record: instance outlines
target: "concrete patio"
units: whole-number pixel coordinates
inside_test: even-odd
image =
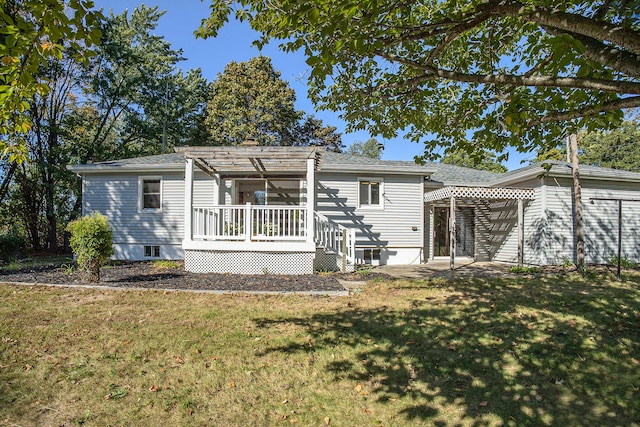
[[[456,259],[454,269],[450,270],[449,258],[445,259],[437,259],[424,264],[414,265],[388,265],[377,267],[375,271],[387,274],[396,278],[417,279],[439,277],[486,277],[512,275],[509,270],[512,265],[510,264],[494,262],[476,262],[471,259],[464,258]]]

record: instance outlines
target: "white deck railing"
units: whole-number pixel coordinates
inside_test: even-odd
[[[192,228],[192,236],[193,240],[264,241],[305,241],[307,237],[307,210],[305,206],[269,206],[245,204],[247,205],[228,205],[205,208],[193,208]],[[347,264],[355,265],[355,257],[356,233],[354,229],[343,226],[318,213],[314,213],[314,240],[317,245],[335,253],[342,257],[343,270]]]
[[[243,240],[247,241],[258,240],[285,240],[302,241],[306,240],[307,209],[303,206],[268,206],[247,204],[245,205],[229,205],[206,208],[193,208],[193,238],[208,240]]]
[[[314,235],[316,244],[334,252],[343,257],[343,271],[347,263],[354,265],[355,261],[356,229],[348,228],[333,221],[323,215],[316,212],[314,215]]]

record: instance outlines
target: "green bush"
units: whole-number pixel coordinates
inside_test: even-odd
[[[93,212],[91,215],[85,216],[68,224],[67,229],[71,234],[70,245],[76,257],[80,268],[86,272],[88,281],[93,282],[99,281],[100,275],[100,268],[108,259],[114,253],[112,245],[112,230],[106,217],[98,212]]]
[[[621,266],[627,268],[634,268],[638,265],[635,262],[625,257],[622,257],[620,261]],[[609,264],[613,266],[617,266],[618,261],[618,257],[614,255],[610,258],[609,263]]]
[[[14,231],[4,232],[5,233],[0,234],[0,260],[8,262],[17,259],[20,254],[22,253],[26,246],[26,241],[24,237]]]

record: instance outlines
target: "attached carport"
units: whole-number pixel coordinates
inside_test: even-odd
[[[449,243],[450,269],[454,269],[456,248],[456,238],[455,234],[456,230],[456,204],[458,200],[471,201],[475,200],[484,201],[511,200],[517,200],[517,210],[518,252],[517,257],[518,265],[522,265],[524,257],[524,201],[533,199],[535,194],[534,189],[518,188],[485,187],[453,186],[447,186],[424,193],[424,203],[433,203],[445,201],[449,201]],[[430,212],[430,224],[434,224],[433,209]],[[430,253],[433,253],[433,243],[430,238]]]

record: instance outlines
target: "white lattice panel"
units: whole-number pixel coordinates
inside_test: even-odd
[[[424,202],[430,202],[438,200],[449,199],[450,197],[468,199],[502,200],[533,199],[535,194],[534,189],[507,188],[496,187],[444,187],[424,194]]]
[[[185,269],[192,272],[201,273],[261,274],[312,274],[314,266],[314,252],[277,252],[225,251],[185,250]]]
[[[314,271],[340,271],[342,267],[342,257],[334,253],[328,253],[324,250],[322,248],[318,248],[315,255],[314,266]],[[346,264],[346,272],[351,272],[355,270],[355,266],[351,264]]]

